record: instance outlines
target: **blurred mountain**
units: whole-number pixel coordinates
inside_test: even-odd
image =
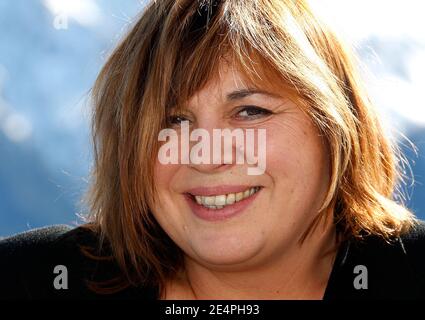
[[[0,174],[0,235],[6,235],[22,231],[31,228],[38,227],[54,223],[62,223],[73,224],[77,217],[73,214],[75,209],[72,200],[75,196],[68,192],[67,196],[63,196],[65,186],[70,184],[66,176],[53,172],[46,165],[40,156],[39,152],[28,145],[23,145],[10,142],[4,135],[0,134],[0,153],[1,157]]]
[[[413,180],[408,181],[405,194],[408,198],[406,201],[406,205],[413,210],[418,217],[425,219],[425,128],[421,127],[411,126],[410,128],[408,137],[417,149],[417,153],[406,141],[400,145],[401,149],[409,161],[413,174]],[[406,167],[406,173],[409,177],[410,174]]]
[[[373,100],[391,126],[391,130],[402,151],[409,163],[405,168],[406,185],[402,187],[405,198],[404,203],[415,212],[418,217],[425,219],[425,103],[422,97],[423,87],[425,83],[425,73],[423,68],[425,64],[425,38],[418,39],[407,36],[403,37],[381,36],[372,34],[361,42],[358,48],[358,53],[370,74],[365,76],[368,81],[368,89],[372,96]],[[407,137],[407,141],[400,133]]]
[[[87,101],[87,94],[105,58],[131,21],[144,5],[141,1],[133,0],[87,0],[81,1],[16,0],[12,1],[0,1],[0,236],[52,223],[73,223],[79,210],[78,201],[84,187],[91,159],[88,124],[90,111]],[[55,19],[60,12],[55,12],[57,5],[63,5],[69,12],[66,29],[55,29]]]

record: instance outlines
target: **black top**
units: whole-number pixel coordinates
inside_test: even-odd
[[[10,298],[29,299],[49,298],[58,299],[141,299],[148,300],[157,298],[157,291],[152,288],[131,287],[114,294],[96,294],[88,288],[86,280],[108,280],[120,271],[112,261],[95,261],[81,254],[80,246],[96,247],[97,241],[96,235],[84,227],[73,228],[60,225],[33,230],[0,240],[0,299]],[[324,297],[325,300],[346,299],[425,299],[425,223],[421,222],[408,233],[390,243],[373,236],[366,237],[363,241],[345,241],[339,248]],[[66,284],[63,280],[64,269],[55,270],[55,266],[66,266],[68,279]]]

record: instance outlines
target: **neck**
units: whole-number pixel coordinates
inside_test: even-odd
[[[235,271],[224,271],[211,268],[207,268],[188,257],[185,258],[185,274],[179,279],[173,282],[172,286],[166,290],[174,293],[174,298],[181,299],[266,299],[322,299],[325,292],[336,254],[336,238],[335,229],[331,221],[327,222],[323,219],[302,243],[297,242],[278,257],[271,258],[267,263],[252,268]],[[173,299],[173,293],[168,298]]]

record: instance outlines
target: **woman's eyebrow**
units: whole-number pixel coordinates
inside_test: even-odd
[[[226,100],[229,101],[233,101],[245,98],[245,97],[256,94],[260,94],[267,95],[273,97],[277,97],[277,95],[263,90],[257,89],[240,89],[231,92],[226,95]]]

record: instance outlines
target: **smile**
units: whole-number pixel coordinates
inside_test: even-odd
[[[246,211],[246,210],[256,198],[259,193],[263,188],[262,186],[223,186],[214,188],[202,187],[189,190],[184,194],[187,202],[193,214],[202,220],[213,221],[229,219],[230,218]]]
[[[242,192],[234,193],[223,194],[212,196],[205,196],[195,195],[197,196],[192,195],[197,203],[207,208],[215,210],[220,209],[233,204],[247,198],[251,196],[260,190],[260,187],[252,187]]]

